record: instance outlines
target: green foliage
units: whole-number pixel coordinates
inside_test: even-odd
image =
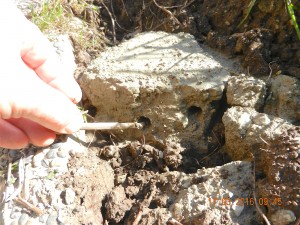
[[[297,17],[296,19],[295,13],[294,11],[295,7],[291,2],[291,0],[285,0],[286,6],[289,14],[291,18],[292,22],[297,34],[299,41],[300,39],[300,32],[299,27],[297,21]]]
[[[51,180],[53,180],[54,179],[56,174],[57,174],[57,171],[53,170],[55,171],[50,171],[48,175],[47,174],[46,179]]]
[[[295,7],[292,3],[291,0],[282,0],[284,1],[289,15],[291,19],[293,25],[296,31],[298,39],[300,40],[300,32],[299,27],[297,21],[297,19],[295,15],[295,10],[294,12]],[[251,0],[248,6],[247,10],[246,15],[243,19],[238,25],[239,28],[246,20],[249,16],[250,12],[251,14],[252,9],[256,2],[256,0]]]
[[[32,5],[31,9],[31,13],[32,19],[31,17],[32,22],[36,24],[42,31],[47,29],[49,28],[58,27],[62,25],[63,21],[62,21],[64,14],[64,8],[62,4],[61,0],[55,0],[51,1],[49,0],[43,2],[40,10],[35,9]]]

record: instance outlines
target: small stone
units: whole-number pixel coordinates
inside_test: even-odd
[[[235,215],[238,217],[240,216],[244,208],[244,204],[240,204],[240,202],[241,201],[237,200],[233,202],[232,206],[232,210],[233,210]]]
[[[73,203],[75,199],[75,192],[70,188],[66,188],[65,193],[65,197],[64,199],[66,204],[69,205]]]
[[[62,158],[66,158],[69,154],[68,155],[68,150],[64,148],[60,148],[62,149],[59,149],[57,153],[58,157]]]
[[[298,157],[298,153],[296,151],[292,151],[294,152],[289,153],[289,157],[292,159],[297,159]]]
[[[63,143],[54,143],[56,144],[52,144],[50,147],[50,149],[60,149],[58,148],[62,147]]]
[[[253,122],[258,125],[269,125],[271,121],[267,115],[262,113],[257,114],[253,119]]]
[[[282,210],[278,210],[272,215],[271,215],[270,219],[273,223],[275,225],[286,225],[290,223],[295,221],[296,219],[295,214],[290,210],[280,209]]]
[[[37,154],[33,157],[33,167],[36,167],[34,168],[39,167],[41,166],[41,162],[44,157],[44,153],[41,152]]]
[[[27,222],[29,218],[29,215],[24,213],[20,216],[20,217],[18,221],[18,225],[25,225]]]
[[[11,159],[16,159],[20,158],[22,154],[21,154],[19,150],[10,150],[9,153],[9,157],[13,158]]]
[[[20,217],[21,215],[21,213],[19,212],[17,212],[13,210],[10,215],[11,220],[12,219],[16,219]]]
[[[14,221],[9,224],[11,225],[18,225],[18,221]]]
[[[46,222],[46,225],[57,225],[58,224],[57,221],[57,217],[58,215],[56,211],[53,211],[49,216]]]
[[[57,157],[57,149],[51,149],[47,152],[46,157],[46,158],[51,159],[53,159]]]

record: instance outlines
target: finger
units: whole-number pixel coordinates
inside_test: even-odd
[[[27,21],[26,26],[23,28],[25,36],[23,38],[23,43],[21,49],[21,56],[23,60],[29,67],[33,69],[40,78],[45,82],[57,89],[61,91],[76,103],[80,101],[82,93],[78,85],[74,79],[73,74],[74,70],[72,62],[68,63],[66,60],[62,63],[59,59],[52,45],[49,41],[40,31],[37,27],[28,21]]]
[[[0,99],[0,118],[4,119],[17,118],[26,118],[35,122],[47,128],[60,133],[72,133],[80,129],[82,122],[82,117],[80,112],[76,106],[64,94],[48,85],[38,78],[33,71],[16,59],[14,59],[15,67],[10,66],[5,70],[9,72],[9,76],[6,76],[6,82],[0,83],[0,88],[1,92]],[[19,76],[13,75],[15,74],[22,74]]]
[[[24,132],[28,138],[30,143],[34,145],[44,147],[42,146],[47,146],[53,143],[56,137],[56,133],[34,122],[27,119],[21,118],[19,119],[12,119],[6,120],[10,123]]]
[[[16,149],[23,148],[27,146],[29,142],[29,140],[27,136],[23,131],[6,121],[2,119],[0,119],[0,146],[5,148]]]

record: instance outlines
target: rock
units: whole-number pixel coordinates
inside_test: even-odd
[[[225,127],[225,139],[226,151],[231,158],[235,160],[244,160],[248,159],[252,160],[252,153],[257,150],[261,147],[265,148],[265,142],[270,143],[273,138],[280,135],[283,131],[294,126],[284,121],[283,119],[267,115],[263,113],[259,113],[253,108],[243,107],[237,106],[228,109],[225,113],[222,119]]]
[[[10,150],[8,154],[9,154],[9,155],[13,160],[14,161],[22,156],[22,152],[21,154],[20,150]]]
[[[66,188],[65,193],[64,199],[66,204],[68,205],[73,203],[75,199],[75,192],[70,188]]]
[[[62,148],[57,151],[57,156],[61,158],[67,158],[69,156],[68,151],[66,148]]]
[[[266,86],[264,82],[265,81],[248,76],[235,76],[233,77],[232,77],[228,80],[226,96],[227,96],[227,103],[232,106],[236,106],[251,107],[256,109],[257,110],[261,109],[264,103],[264,101],[266,94]]]
[[[48,159],[53,159],[57,157],[57,149],[51,149],[47,152],[46,157]]]
[[[64,144],[60,142],[58,143],[52,144],[50,147],[50,149],[60,149],[63,145]]]
[[[36,168],[41,166],[41,162],[44,158],[44,156],[45,156],[43,152],[41,152],[37,154],[33,157],[32,165],[33,163],[33,167],[34,167]]]
[[[46,225],[57,225],[58,224],[57,221],[57,217],[58,215],[56,211],[55,211],[51,212],[51,213],[48,218],[46,222]]]
[[[25,225],[27,222],[29,218],[29,215],[25,213],[23,213],[20,217],[18,221],[18,225]]]
[[[256,189],[258,197],[264,198],[268,200],[270,204],[266,204],[269,215],[277,215],[281,214],[283,219],[287,215],[291,215],[287,211],[287,209],[292,211],[298,218],[300,215],[300,207],[299,209],[300,201],[299,195],[300,173],[300,127],[292,127],[292,128],[285,130],[281,135],[276,137],[266,146],[263,149],[260,153],[256,160],[256,169],[257,173],[264,174],[264,178],[258,179]],[[281,225],[285,223],[277,223]],[[281,212],[282,209],[286,209]],[[288,222],[284,224],[290,223]]]
[[[274,225],[285,225],[290,224],[290,223],[295,221],[296,219],[295,214],[290,210],[286,210],[282,209],[282,210],[275,211],[277,212],[273,214],[270,219]]]
[[[236,225],[241,224],[251,224],[251,220],[255,217],[255,207],[244,204],[252,189],[253,184],[252,167],[250,162],[235,161],[218,167],[199,170],[197,173],[190,175],[192,179],[187,188],[182,188],[169,208],[174,218],[179,221],[180,219],[185,218],[180,223],[187,224],[193,221],[198,221],[198,224],[208,225],[209,224],[232,224]],[[245,213],[237,213],[237,211],[234,207],[230,207],[238,200],[238,205],[244,205],[244,209]]]
[[[203,134],[210,123],[211,117],[215,112],[222,97],[225,82],[229,77],[229,70],[237,71],[238,69],[232,61],[227,60],[204,46],[199,46],[193,36],[184,33],[172,34],[161,32],[148,32],[140,34],[116,47],[111,48],[101,54],[99,58],[95,59],[79,79],[79,83],[92,105],[98,108],[95,120],[103,122],[107,121],[130,122],[137,121],[144,122],[148,127],[146,134],[147,140],[160,140],[180,141],[184,147],[194,147],[200,149],[203,144]],[[142,131],[135,130],[123,133],[123,136],[134,138],[142,136]]]
[[[271,89],[266,101],[266,105],[264,109],[264,112],[271,115],[277,116],[288,121],[292,123],[299,123],[300,119],[300,82],[297,78],[283,75],[280,75],[272,79]]]

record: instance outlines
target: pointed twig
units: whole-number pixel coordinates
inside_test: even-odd
[[[127,123],[109,122],[99,122],[97,123],[84,123],[81,128],[81,130],[105,130],[116,129],[120,130],[132,128],[141,129],[143,128],[143,124],[141,123],[137,123],[135,122],[131,123]]]

